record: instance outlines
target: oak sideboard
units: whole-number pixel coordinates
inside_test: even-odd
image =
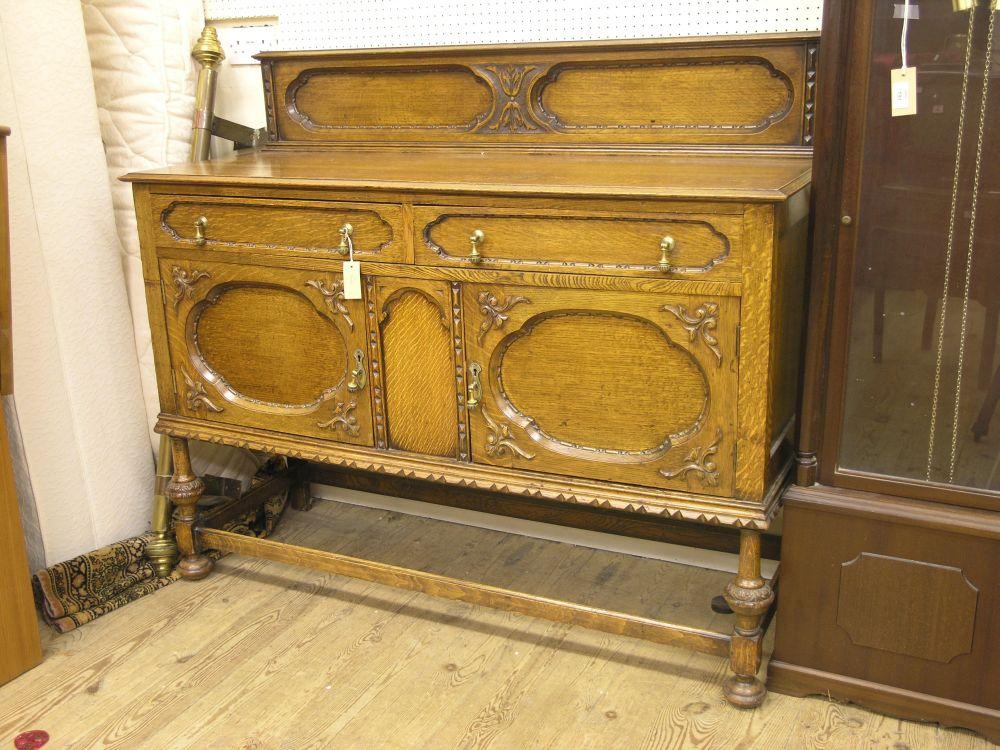
[[[775,597],[760,571],[760,534],[770,526],[791,463],[803,297],[816,49],[815,34],[758,37],[261,54],[268,134],[263,147],[221,159],[132,174],[161,406],[158,429],[172,438],[175,470],[170,487],[183,576],[197,580],[212,569],[204,548],[238,551],[731,657],[726,695],[734,705],[757,706],[766,694],[758,675],[763,630]],[[541,502],[614,508],[631,514],[740,528],[740,569],[725,593],[737,619],[732,637],[222,531],[197,515],[202,485],[189,466],[188,439],[214,441],[341,467],[530,497]],[[355,286],[350,261],[361,264]]]

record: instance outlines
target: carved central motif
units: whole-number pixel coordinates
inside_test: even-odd
[[[485,318],[479,328],[478,340],[481,344],[491,328],[501,330],[509,318],[507,314],[514,306],[520,303],[531,303],[528,298],[518,295],[514,295],[505,299],[490,291],[481,291],[476,299]]]
[[[549,130],[537,117],[531,109],[528,99],[530,84],[542,74],[543,70],[536,65],[493,64],[481,66],[474,66],[474,70],[488,80],[494,95],[493,108],[473,132],[489,131],[494,133],[513,134],[544,132]]]
[[[322,294],[327,305],[333,313],[343,315],[352,332],[354,328],[354,323],[351,317],[348,309],[344,303],[345,297],[344,286],[343,281],[337,281],[332,288],[328,287],[325,281],[319,279],[306,281],[306,285],[314,288]]]
[[[718,467],[714,460],[714,456],[718,453],[719,445],[723,437],[721,429],[717,429],[715,441],[708,446],[696,447],[686,456],[682,465],[675,470],[659,470],[663,476],[670,479],[677,478],[686,478],[693,473],[705,485],[711,487],[717,487],[719,483],[719,474]]]
[[[487,410],[483,409],[482,414],[489,430],[486,437],[485,452],[488,457],[502,458],[507,455],[516,456],[526,460],[534,459],[534,454],[529,453],[517,445],[507,424],[498,422],[490,416]]]
[[[718,365],[722,365],[722,354],[716,337],[714,333],[718,326],[719,304],[714,302],[705,302],[696,309],[692,315],[684,305],[665,305],[662,309],[675,315],[681,322],[689,337],[689,341],[693,343],[699,338],[706,344],[715,356]]]
[[[357,405],[356,401],[344,402],[339,401],[335,403],[333,414],[329,420],[317,422],[318,428],[329,429],[335,432],[339,430],[343,430],[349,435],[354,436],[358,435],[360,430],[355,413]]]
[[[211,275],[205,271],[194,269],[189,271],[178,266],[173,266],[171,270],[173,283],[175,287],[174,300],[174,309],[178,310],[181,303],[184,299],[193,299],[194,295],[194,287],[200,280],[210,278]]]

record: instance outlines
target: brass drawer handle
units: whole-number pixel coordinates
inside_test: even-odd
[[[676,246],[676,242],[674,238],[670,236],[664,236],[661,241],[660,245],[661,251],[661,258],[659,262],[659,270],[664,273],[670,273],[676,269],[671,263],[670,255]]]
[[[365,354],[361,348],[355,350],[354,357],[356,364],[355,368],[351,371],[351,379],[348,383],[347,387],[350,392],[357,392],[361,390],[365,387],[367,379],[366,371],[364,365]]]
[[[468,259],[470,263],[478,264],[482,261],[482,256],[479,250],[479,246],[485,239],[485,233],[479,229],[475,229],[470,236],[471,250]]]
[[[340,243],[337,249],[339,254],[344,255],[349,255],[353,245],[352,237],[353,231],[353,227],[351,223],[346,223],[338,230],[341,237]]]
[[[206,244],[205,228],[207,228],[208,220],[206,216],[199,216],[195,222],[195,241],[197,245],[202,246]]]
[[[482,394],[482,389],[480,381],[480,377],[482,369],[480,364],[476,362],[471,362],[469,366],[469,374],[468,395],[466,403],[467,409],[472,410],[476,409],[481,402]]]

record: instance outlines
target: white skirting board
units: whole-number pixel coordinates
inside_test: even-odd
[[[737,556],[732,554],[561,526],[542,522],[502,516],[419,501],[318,484],[312,484],[313,497],[405,514],[425,517],[443,521],[625,554],[735,573],[737,566]],[[777,562],[765,560],[762,565],[764,577],[771,577],[777,566]]]

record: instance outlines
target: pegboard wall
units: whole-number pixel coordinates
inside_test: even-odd
[[[307,0],[204,0],[206,18],[213,21],[278,17],[275,48],[288,49],[362,48],[423,45],[473,44],[719,35],[819,30],[822,0],[703,0],[697,1],[579,0]]]

